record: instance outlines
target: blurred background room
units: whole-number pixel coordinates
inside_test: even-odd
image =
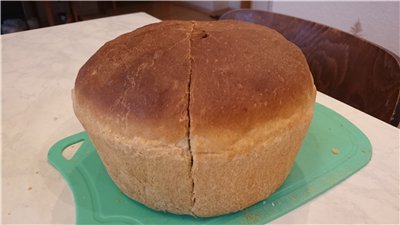
[[[274,12],[306,19],[348,32],[377,44],[399,55],[399,1],[340,1],[332,2],[316,1],[304,2],[298,1],[294,2],[286,1],[1,1],[2,34],[75,22],[136,12],[145,12],[162,20],[174,19],[189,20],[216,20],[224,13],[234,9],[247,8]]]

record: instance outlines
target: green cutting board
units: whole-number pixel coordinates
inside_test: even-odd
[[[115,185],[106,171],[86,133],[82,132],[61,140],[52,147],[48,154],[48,160],[65,178],[74,195],[76,210],[76,224],[210,224],[264,224],[289,212],[331,188],[353,174],[367,164],[371,158],[372,150],[369,140],[360,130],[347,120],[335,112],[319,104],[316,104],[314,117],[304,142],[289,176],[282,186],[270,197],[242,211],[222,216],[203,219],[155,211],[125,196]],[[84,142],[69,161],[61,154],[67,147],[80,142]]]

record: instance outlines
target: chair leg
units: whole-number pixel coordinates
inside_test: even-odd
[[[70,1],[69,4],[70,10],[72,17],[73,21],[71,22],[75,22],[79,21],[78,13],[77,8],[77,2],[73,1]]]
[[[240,1],[240,8],[245,9],[250,9],[252,4],[252,2],[250,1]]]
[[[47,19],[49,26],[51,26],[55,25],[55,23],[53,15],[52,4],[51,6],[52,2],[50,1],[44,1],[43,4],[44,4],[47,17]]]
[[[116,2],[115,0],[113,1],[112,1],[113,15],[117,15],[118,13]]]

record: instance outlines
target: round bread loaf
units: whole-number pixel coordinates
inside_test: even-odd
[[[154,209],[181,214],[189,214],[201,217],[215,216],[241,210],[268,197],[280,186],[288,175],[307,131],[312,117],[316,91],[306,60],[300,49],[275,31],[262,26],[244,22],[224,20],[209,22],[181,21],[167,21],[149,25],[123,35],[105,44],[91,57],[79,71],[73,92],[74,111],[87,132],[107,170],[116,185],[128,196]]]

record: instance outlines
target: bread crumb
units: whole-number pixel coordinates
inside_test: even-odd
[[[36,171],[35,174],[39,174],[39,171]]]
[[[32,187],[28,187],[27,191],[28,189],[28,191],[32,190]]]
[[[336,148],[332,148],[331,151],[332,153],[336,155],[340,154],[341,151],[340,150]]]
[[[247,213],[245,215],[246,220],[251,221],[253,223],[258,222],[260,216],[256,213],[257,214]]]

